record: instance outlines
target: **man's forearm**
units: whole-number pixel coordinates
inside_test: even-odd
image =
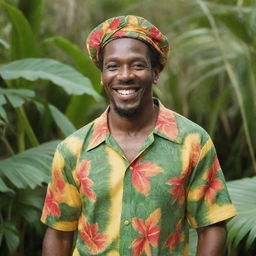
[[[210,226],[199,228],[197,229],[198,235],[198,237],[197,256],[223,256],[225,251],[226,233],[226,229],[225,222],[219,222],[221,223],[217,223]]]
[[[43,247],[42,256],[70,256],[73,242],[73,236],[74,232],[59,231],[51,228],[48,228],[45,235],[43,243]]]

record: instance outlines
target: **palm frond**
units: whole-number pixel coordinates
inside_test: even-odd
[[[232,181],[227,183],[229,191],[231,195],[232,200],[238,211],[238,215],[229,221],[227,226],[228,228],[228,235],[227,242],[229,250],[236,248],[243,239],[247,240],[246,241],[246,247],[247,249],[252,246],[252,245],[256,240],[256,196],[255,198],[256,192],[256,177],[251,178],[245,178],[240,180]]]

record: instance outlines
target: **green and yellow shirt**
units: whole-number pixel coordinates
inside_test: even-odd
[[[159,113],[154,129],[137,152],[137,156],[132,163],[128,161],[118,144],[110,134],[107,123],[107,110],[97,119],[74,133],[58,145],[53,161],[52,176],[48,187],[41,219],[43,223],[57,230],[66,231],[78,230],[73,256],[97,255],[120,256],[160,255],[164,256],[171,255],[189,255],[188,238],[189,225],[195,228],[209,225],[229,218],[237,214],[228,193],[222,171],[220,167],[214,146],[208,134],[199,126],[180,115],[164,107],[161,103],[157,102],[159,106]]]

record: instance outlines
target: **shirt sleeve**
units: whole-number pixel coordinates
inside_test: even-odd
[[[46,195],[41,218],[41,221],[45,224],[57,230],[64,231],[72,231],[77,229],[78,219],[80,215],[81,209],[81,200],[80,195],[73,178],[72,177],[72,172],[75,168],[76,162],[76,156],[69,151],[65,145],[65,143],[58,144],[58,146],[53,159],[52,169],[50,182],[49,182]]]
[[[224,176],[217,157],[215,148],[210,137],[201,148],[199,159],[191,175],[187,195],[187,217],[190,224],[193,228],[196,228],[210,225],[230,218],[236,215],[236,210],[231,201],[227,188]]]

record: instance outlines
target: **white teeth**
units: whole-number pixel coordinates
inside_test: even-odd
[[[127,95],[135,93],[137,91],[134,89],[130,89],[126,90],[117,90],[118,93],[122,95]]]

